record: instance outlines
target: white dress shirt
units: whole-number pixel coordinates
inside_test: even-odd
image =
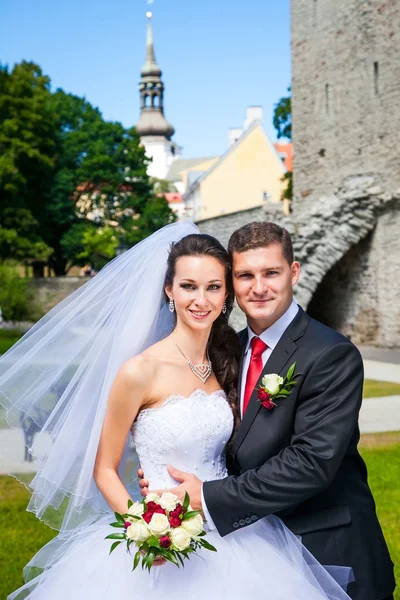
[[[262,354],[262,358],[263,368],[285,331],[298,313],[299,308],[296,302],[293,300],[290,306],[287,310],[278,320],[265,330],[258,336],[268,347]],[[242,363],[242,377],[240,395],[240,413],[243,417],[243,406],[246,381],[251,355],[251,340],[257,336],[248,325],[247,329],[248,333],[248,339]]]
[[[268,347],[262,355],[263,368],[285,331],[297,315],[299,308],[294,299],[287,310],[278,320],[265,330],[258,336]],[[250,361],[251,353],[251,348],[250,346],[252,338],[257,336],[248,325],[248,338],[242,363],[242,378],[240,394],[240,413],[243,417],[243,404],[247,373]],[[209,530],[217,529],[216,528],[207,508],[204,497],[202,488],[201,493],[202,508]]]

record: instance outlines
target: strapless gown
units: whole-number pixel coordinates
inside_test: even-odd
[[[208,532],[207,540],[217,548],[217,553],[204,550],[198,552],[180,569],[170,563],[152,569],[150,573],[139,568],[132,572],[132,558],[121,545],[109,556],[110,541],[103,539],[112,531],[108,524],[114,519],[111,513],[77,533],[63,553],[55,559],[52,566],[30,583],[10,595],[8,599],[51,600],[182,600],[237,600],[245,598],[257,598],[268,600],[343,600],[349,598],[337,581],[308,553],[297,538],[273,515],[221,538],[216,530]],[[132,428],[132,437],[142,466],[150,483],[150,489],[168,488],[176,485],[167,472],[167,463],[187,472],[194,472],[202,481],[227,477],[224,455],[224,448],[231,435],[233,424],[232,413],[222,390],[209,394],[197,389],[190,397],[175,395],[169,397],[160,408],[141,410]],[[338,568],[334,577],[347,579],[350,571]]]

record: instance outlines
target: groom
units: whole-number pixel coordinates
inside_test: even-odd
[[[170,468],[170,473],[181,485],[171,491],[182,499],[186,490],[190,494],[192,509],[203,509],[209,524],[223,536],[271,514],[279,516],[290,530],[301,538],[303,544],[323,566],[339,565],[352,567],[355,579],[346,590],[353,600],[390,600],[395,586],[392,562],[376,515],[374,501],[368,485],[366,467],[357,450],[359,438],[358,415],[362,400],[363,366],[359,352],[348,339],[309,317],[293,300],[292,289],[299,277],[300,265],[294,261],[291,238],[288,232],[274,223],[258,222],[248,224],[233,233],[228,248],[232,263],[233,280],[237,302],[246,315],[248,327],[239,334],[242,350],[241,370],[238,389],[242,420],[233,443],[229,478],[202,483],[196,476]],[[265,374],[278,374],[283,377],[296,361],[296,383],[287,397],[278,399],[272,410],[266,409],[258,399],[257,391]],[[146,479],[140,482],[146,493]]]

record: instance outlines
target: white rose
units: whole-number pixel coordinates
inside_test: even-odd
[[[152,501],[159,503],[160,497],[155,493],[150,492],[146,497],[145,499],[146,503]]]
[[[279,392],[281,384],[282,385],[284,381],[284,379],[283,378],[276,374],[268,374],[263,377],[262,382],[262,386],[266,388],[267,392],[271,394],[272,395],[274,395]]]
[[[182,527],[178,527],[172,529],[170,533],[170,537],[173,544],[178,551],[182,551],[189,547],[191,541],[191,537],[189,533]]]
[[[154,513],[148,526],[152,533],[159,537],[166,534],[169,530],[170,527],[168,519],[166,515],[158,513]]]
[[[163,493],[159,500],[159,504],[160,504],[162,508],[170,512],[176,508],[178,499],[177,496],[169,492],[164,492],[166,493]]]
[[[203,530],[204,524],[203,520],[200,514],[199,514],[194,517],[186,520],[183,520],[181,525],[190,535],[195,536],[199,535]]]
[[[134,520],[134,522],[127,528],[126,533],[127,537],[133,541],[141,543],[147,541],[151,535],[150,530],[144,522],[140,520]]]
[[[142,503],[140,502],[134,502],[131,507],[128,509],[127,514],[140,517],[143,515],[144,511],[144,507]]]

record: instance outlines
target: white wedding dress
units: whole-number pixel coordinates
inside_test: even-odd
[[[349,597],[333,578],[313,558],[304,548],[296,537],[274,516],[258,521],[223,538],[215,531],[209,532],[207,538],[217,549],[216,553],[204,550],[195,555],[180,569],[169,563],[152,569],[150,573],[139,568],[132,572],[132,558],[121,545],[109,556],[110,542],[104,538],[113,531],[108,525],[114,518],[111,512],[95,523],[78,532],[61,555],[54,558],[53,565],[35,579],[36,585],[28,584],[8,597],[35,600],[162,600],[169,598],[176,600],[238,600],[248,597],[270,600],[343,600]],[[224,448],[231,435],[233,424],[231,409],[222,390],[209,395],[198,389],[188,397],[171,395],[160,408],[141,410],[132,428],[133,440],[143,468],[150,483],[150,489],[168,488],[177,484],[168,475],[166,465],[170,464],[185,471],[194,473],[202,480],[220,479],[227,476],[224,457]],[[350,570],[338,568],[336,575],[347,578]]]

